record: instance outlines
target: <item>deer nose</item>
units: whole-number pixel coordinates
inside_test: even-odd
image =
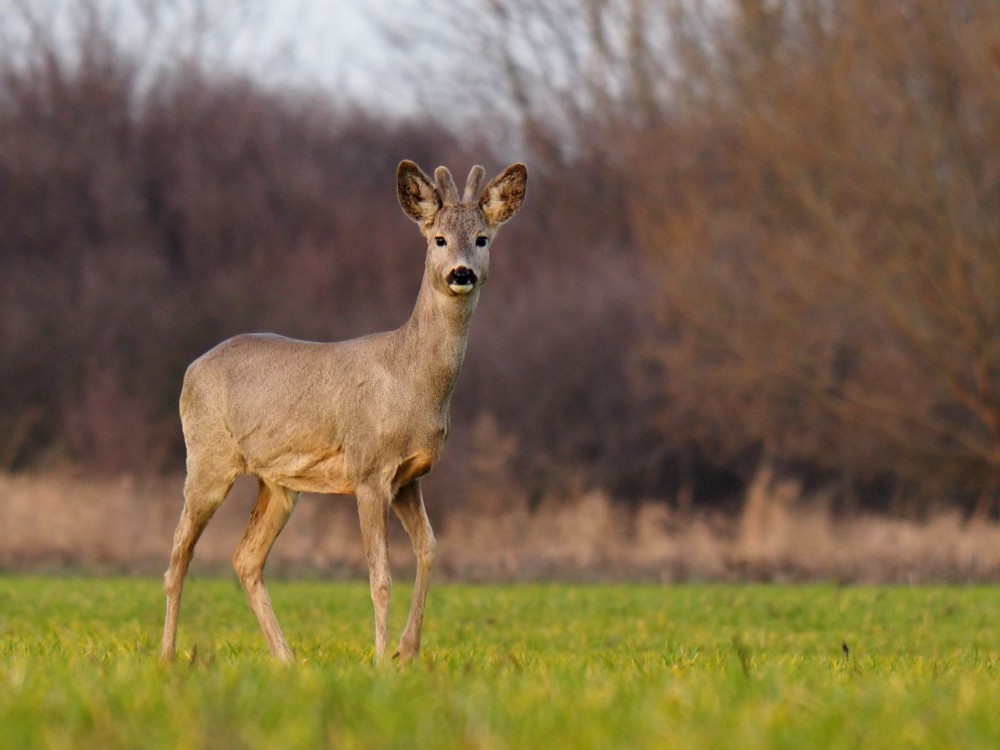
[[[460,266],[451,270],[446,277],[446,281],[449,287],[453,292],[460,293],[466,293],[472,290],[478,279],[476,273],[469,268],[464,266]]]

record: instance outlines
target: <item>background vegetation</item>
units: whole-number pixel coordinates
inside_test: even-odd
[[[125,38],[107,3],[82,3],[58,24],[15,1],[0,7],[10,38],[0,54],[0,466],[11,471],[71,464],[97,473],[171,473],[183,466],[175,399],[186,363],[220,339],[248,329],[330,340],[399,325],[409,313],[421,270],[421,242],[395,203],[392,173],[401,157],[462,170],[481,160],[492,170],[517,157],[530,163],[533,181],[525,211],[501,238],[453,408],[454,435],[439,473],[435,515],[457,506],[527,507],[597,489],[619,505],[655,498],[677,509],[729,508],[766,469],[793,476],[838,512],[883,509],[921,511],[942,504],[984,517],[996,515],[1000,473],[1000,5],[984,0],[942,3],[801,0],[549,2],[463,0],[425,20],[437,36],[385,26],[385,86],[418,86],[423,109],[409,116],[369,110],[320,90],[272,87],[222,64],[190,40],[148,55]],[[166,28],[153,3],[129,3],[154,39]],[[200,24],[200,39],[219,42],[211,23]]]

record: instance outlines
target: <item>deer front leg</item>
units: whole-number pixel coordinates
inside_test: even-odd
[[[373,602],[375,619],[375,661],[380,662],[384,659],[388,641],[388,621],[392,586],[388,555],[387,523],[389,506],[391,502],[390,494],[368,487],[358,487],[356,491],[362,535],[369,569],[371,596]]]
[[[430,576],[433,567],[436,542],[425,508],[419,482],[414,481],[401,488],[393,503],[393,507],[410,537],[417,560],[417,569],[410,611],[397,654],[402,661],[409,661],[419,655],[423,617]]]

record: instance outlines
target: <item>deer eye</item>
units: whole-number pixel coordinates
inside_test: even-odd
[[[435,242],[438,247],[444,247],[447,245],[447,241],[445,237],[441,236],[435,236]]]
[[[489,241],[488,237],[484,236],[477,236],[475,243],[477,247],[482,248],[486,247]]]

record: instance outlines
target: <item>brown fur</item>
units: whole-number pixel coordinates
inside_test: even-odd
[[[515,214],[522,203],[527,175],[523,165],[515,164],[487,185],[477,202],[461,201],[448,169],[438,168],[435,183],[412,162],[403,161],[397,169],[397,192],[402,209],[421,226],[428,244],[423,280],[411,318],[396,330],[336,343],[305,342],[270,334],[245,334],[223,342],[193,362],[185,375],[180,407],[188,459],[184,503],[165,580],[167,607],[162,648],[164,661],[174,657],[183,581],[198,538],[240,474],[253,474],[259,478],[258,501],[233,562],[274,656],[288,662],[293,656],[279,627],[263,582],[263,569],[270,550],[303,491],[356,494],[375,610],[375,653],[378,660],[386,654],[390,582],[386,521],[391,506],[410,536],[419,562],[409,617],[399,644],[399,656],[409,660],[419,652],[423,612],[435,544],[418,481],[435,464],[447,436],[450,399],[464,356],[470,320],[489,270],[489,244],[501,225]],[[472,285],[456,285],[449,279],[457,267],[474,273]],[[482,180],[480,166],[471,171],[466,194]]]

